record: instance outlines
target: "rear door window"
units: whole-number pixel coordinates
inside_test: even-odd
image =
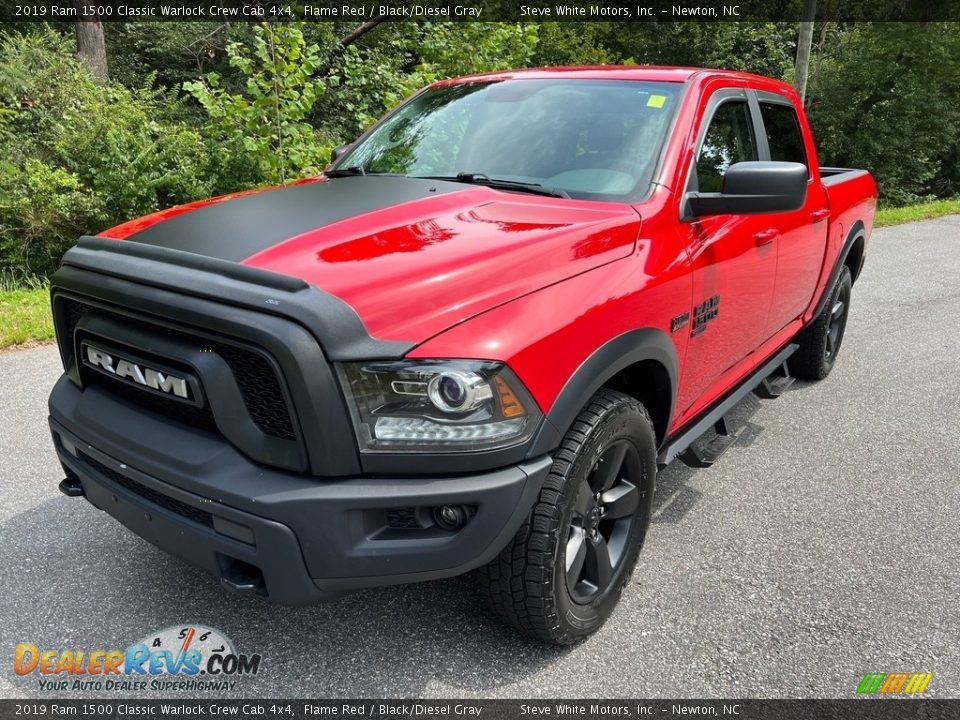
[[[777,161],[795,162],[807,165],[806,153],[802,135],[795,110],[791,106],[760,101],[760,109],[770,153],[770,160]]]

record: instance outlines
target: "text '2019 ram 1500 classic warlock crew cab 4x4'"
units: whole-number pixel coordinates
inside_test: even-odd
[[[52,284],[53,313],[65,372],[50,397],[50,423],[68,495],[82,496],[152,543],[204,568],[233,590],[295,605],[366,587],[441,578],[473,571],[493,608],[525,633],[556,643],[570,643],[596,630],[611,612],[636,561],[649,523],[658,467],[675,459],[708,465],[733,441],[723,415],[749,391],[776,396],[793,377],[824,378],[836,360],[875,209],[876,188],[867,171],[819,168],[813,139],[796,93],[783,82],[733,72],[636,67],[555,69],[495,74],[438,82],[412,97],[336,156],[325,174],[287,186],[217,198],[156,213],[81,240],[65,256]]]

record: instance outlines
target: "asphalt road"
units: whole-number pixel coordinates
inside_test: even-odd
[[[0,493],[0,695],[5,697],[72,696],[38,690],[36,676],[17,678],[12,669],[13,646],[20,641],[58,649],[123,648],[154,630],[190,622],[220,628],[243,652],[263,654],[261,673],[239,682],[237,695],[269,697],[618,697],[819,697],[850,697],[864,672],[932,671],[928,696],[960,696],[960,377],[960,216],[876,231],[863,278],[856,286],[844,349],[831,378],[819,384],[798,386],[776,401],[745,400],[736,411],[749,425],[740,442],[711,469],[695,471],[676,463],[660,475],[657,512],[638,568],[614,617],[593,638],[569,650],[552,649],[519,638],[487,614],[464,579],[369,591],[326,605],[291,610],[226,594],[212,579],[154,548],[81,500],[67,500],[55,488],[61,477],[46,428],[46,396],[60,369],[53,347],[0,354]]]

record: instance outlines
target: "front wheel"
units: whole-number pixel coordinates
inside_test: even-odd
[[[645,408],[630,396],[604,389],[595,395],[566,434],[537,501],[522,528],[498,557],[475,574],[490,607],[523,633],[550,643],[570,645],[597,630],[612,612],[631,573],[649,525],[656,475],[656,440],[652,423]]]

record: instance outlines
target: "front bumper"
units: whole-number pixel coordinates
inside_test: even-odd
[[[325,479],[273,469],[252,462],[222,438],[142,410],[94,386],[82,391],[63,376],[50,396],[50,423],[58,455],[71,481],[80,483],[88,500],[155,545],[212,573],[225,587],[293,605],[328,599],[358,588],[435,579],[462,574],[493,559],[517,531],[536,499],[551,464],[549,456],[481,474],[439,477],[360,477]],[[436,525],[411,523],[409,519],[428,517],[430,509],[445,505],[464,506],[471,517],[459,530],[445,530]],[[395,517],[408,521],[398,527]]]

